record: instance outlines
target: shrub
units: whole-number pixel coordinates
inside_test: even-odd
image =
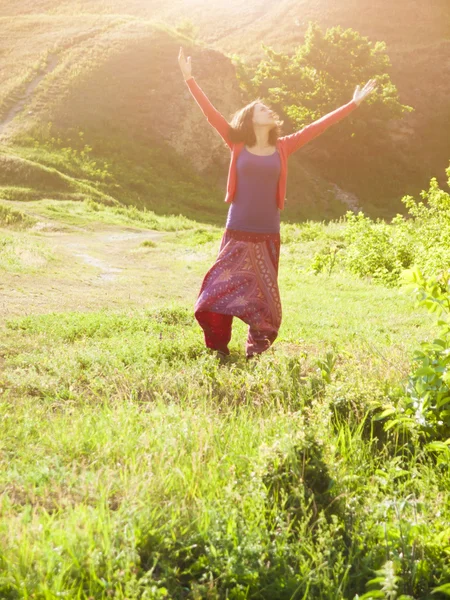
[[[347,223],[347,228],[345,232],[345,239],[347,243],[344,260],[345,264],[350,271],[362,277],[368,276],[389,286],[396,285],[403,270],[411,265],[414,256],[408,237],[401,229],[399,220],[392,226],[379,219],[375,223],[361,212],[356,215],[349,210],[346,215]],[[400,232],[396,235],[395,225],[399,226]]]
[[[440,328],[438,335],[432,342],[426,340],[420,344],[420,348],[414,352],[412,370],[405,384],[405,396],[401,398],[396,406],[386,406],[384,411],[375,419],[387,419],[385,429],[409,430],[416,432],[422,440],[431,442],[448,440],[444,443],[449,444],[450,432],[450,271],[444,271],[438,276],[426,279],[416,266],[405,273],[403,279],[407,287],[413,287],[419,306],[424,306],[431,312],[436,313],[438,317],[437,324]],[[430,446],[432,450],[446,450],[445,446]]]
[[[424,275],[430,276],[450,267],[450,194],[439,188],[436,178],[431,178],[429,191],[422,191],[421,198],[427,202],[427,206],[422,202],[417,202],[410,196],[405,196],[402,200],[412,218],[409,222],[404,224],[397,220],[397,224],[407,227],[411,235],[414,255],[414,264],[418,266]],[[450,166],[447,170],[450,186]]]
[[[315,274],[319,273],[326,270],[329,276],[332,271],[336,265],[340,256],[340,253],[343,247],[343,244],[332,242],[328,242],[327,245],[315,254],[312,261],[311,268]]]
[[[450,436],[450,274],[448,270],[437,277],[426,279],[417,267],[409,272],[405,279],[415,285],[415,292],[420,306],[424,306],[431,312],[437,313],[440,330],[438,337],[431,342],[426,341],[421,343],[421,349],[415,351],[413,360],[415,367],[409,377],[407,388],[408,400],[406,414],[411,414],[422,427],[425,434],[430,438],[445,439]]]
[[[433,276],[441,270],[450,268],[450,194],[440,189],[436,178],[431,178],[429,191],[422,191],[421,198],[428,203],[417,202],[410,196],[405,196],[402,200],[409,212],[409,218],[398,215],[388,224],[379,218],[375,222],[361,212],[356,215],[349,210],[346,215],[347,226],[345,232],[346,247],[344,263],[350,271],[362,277],[368,276],[389,286],[398,285],[403,271],[415,264],[425,276]],[[450,166],[447,170],[450,186]]]
[[[28,227],[32,225],[36,222],[33,218],[21,212],[2,205],[0,205],[0,226],[9,227],[11,226],[16,227]]]

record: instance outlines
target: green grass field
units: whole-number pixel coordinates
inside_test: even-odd
[[[318,2],[247,3],[237,0],[207,8],[200,0],[167,2],[134,0],[71,1],[22,0],[0,5],[0,455],[0,600],[201,600],[444,600],[450,596],[450,437],[432,438],[442,423],[427,431],[418,417],[404,414],[416,350],[442,333],[434,315],[416,306],[412,291],[380,283],[398,256],[407,258],[412,245],[425,266],[447,261],[450,196],[437,188],[428,196],[439,208],[412,221],[414,226],[385,225],[389,232],[361,223],[355,227],[356,263],[370,262],[372,277],[358,277],[339,262],[329,268],[330,253],[346,245],[345,203],[335,183],[358,196],[367,215],[391,217],[401,208],[402,194],[415,194],[448,165],[448,82],[445,73],[449,42],[448,7],[443,0],[412,8],[407,0],[347,0],[345,9]],[[279,280],[284,318],[274,347],[252,362],[245,359],[246,324],[235,319],[230,357],[221,363],[206,347],[192,311],[204,275],[217,255],[228,206],[224,202],[228,155],[186,88],[176,60],[180,43],[194,58],[194,74],[217,108],[228,118],[244,102],[230,55],[234,54],[255,66],[263,56],[261,41],[290,55],[301,42],[310,17],[325,26],[355,27],[374,41],[386,39],[402,100],[418,110],[392,129],[392,141],[380,152],[369,141],[358,172],[338,157],[303,154],[291,158],[283,226]],[[444,359],[423,367],[450,381]],[[445,355],[446,340],[436,339],[433,349]],[[448,421],[446,395],[439,414]],[[377,281],[372,266],[384,262]],[[326,268],[314,274],[322,260]]]
[[[441,454],[439,461],[416,440],[404,441],[372,417],[402,396],[413,353],[421,340],[432,339],[437,330],[431,315],[415,307],[411,296],[398,288],[386,288],[338,269],[329,276],[308,271],[322,239],[341,239],[343,223],[284,225],[280,277],[284,316],[279,338],[271,349],[254,362],[244,361],[245,324],[236,321],[229,362],[222,364],[204,348],[201,331],[193,318],[193,304],[203,275],[216,255],[222,229],[183,220],[179,229],[171,230],[169,217],[161,223],[161,239],[126,247],[128,266],[114,281],[104,283],[93,307],[71,310],[71,288],[59,287],[59,300],[66,312],[45,310],[46,290],[40,315],[24,302],[21,314],[2,319],[0,334],[0,411],[2,424],[0,486],[0,598],[24,598],[268,598],[354,599],[359,598],[446,598],[444,591],[431,596],[431,590],[447,583],[449,574],[449,455]],[[4,281],[12,281],[25,298],[51,272],[87,286],[90,279],[75,257],[70,261],[51,236],[66,235],[64,245],[80,240],[83,227],[91,237],[102,227],[114,227],[114,232],[142,231],[142,222],[106,207],[96,211],[86,203],[60,202],[58,211],[51,211],[53,203],[22,203],[23,218],[2,227],[0,243],[42,253],[48,262],[26,273],[6,258],[0,264]],[[140,275],[121,306],[110,303],[135,268]],[[150,265],[160,266],[159,287],[153,280],[154,298],[143,282]],[[51,217],[55,233],[19,225],[27,216],[40,223]],[[367,586],[381,568],[380,582]],[[22,254],[10,249],[17,262]],[[4,201],[4,213],[13,209]]]

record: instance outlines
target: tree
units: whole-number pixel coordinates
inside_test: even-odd
[[[338,130],[340,139],[354,137],[362,139],[366,134],[374,135],[374,127],[380,130],[385,129],[389,120],[398,118],[414,109],[400,103],[396,87],[390,79],[389,70],[391,66],[384,42],[371,42],[353,29],[331,28],[324,33],[317,23],[309,23],[303,44],[297,48],[292,56],[274,50],[262,44],[266,57],[257,66],[253,73],[240,62],[238,68],[242,89],[251,97],[260,97],[289,119],[294,130],[299,129],[349,101],[357,84],[364,85],[371,77],[378,81],[378,89],[358,108],[358,118],[349,117]],[[333,138],[333,130],[326,136],[330,142]]]

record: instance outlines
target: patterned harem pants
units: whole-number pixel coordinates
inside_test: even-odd
[[[235,315],[249,325],[246,346],[246,355],[260,354],[269,348],[276,338],[281,324],[282,312],[278,284],[278,271],[280,247],[280,234],[263,234],[225,229],[216,261],[205,276],[195,306],[195,317],[203,330],[207,347],[229,354],[228,344],[231,338],[232,320]]]

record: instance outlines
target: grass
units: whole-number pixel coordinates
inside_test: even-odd
[[[116,146],[111,142],[108,148],[98,146],[94,155],[78,132],[76,141],[62,141],[59,148],[24,137],[22,146],[6,146],[0,154],[0,162],[3,168],[0,177],[0,198],[23,201],[38,200],[49,198],[57,200],[71,199],[76,200],[88,200],[107,205],[131,205],[152,211],[161,216],[173,213],[181,214],[190,219],[198,219],[200,215],[204,222],[219,224],[227,210],[222,195],[215,187],[210,177],[201,177],[186,166],[186,161],[174,153],[172,149],[160,145],[151,149],[129,142],[129,153],[122,142]]]
[[[280,282],[284,314],[279,337],[272,349],[255,361],[244,360],[245,324],[235,321],[230,357],[223,365],[205,349],[192,306],[205,271],[216,256],[227,206],[223,204],[223,168],[213,165],[199,176],[190,161],[197,148],[184,138],[186,98],[172,69],[182,35],[131,16],[73,14],[74,4],[57,6],[39,3],[44,14],[1,18],[0,67],[9,73],[0,93],[0,115],[5,116],[54,51],[60,60],[14,123],[0,152],[0,305],[20,316],[0,319],[0,597],[6,600],[67,598],[80,600],[186,598],[353,600],[372,597],[423,600],[449,597],[449,444],[428,449],[419,438],[384,429],[380,416],[386,404],[396,404],[403,396],[413,353],[423,339],[433,339],[437,329],[433,317],[416,309],[407,294],[340,271],[315,276],[310,269],[315,254],[327,243],[343,240],[343,222],[314,223],[311,218],[333,218],[343,207],[332,206],[324,179],[297,161],[290,170],[291,190],[285,220],[311,219],[303,225],[283,224]],[[99,267],[83,266],[69,252],[70,243],[87,244],[86,235],[119,229],[164,231],[159,240],[124,246],[120,276],[106,284],[98,281]],[[42,233],[27,230],[33,219],[50,219],[66,237],[58,247]],[[106,244],[100,240],[85,257],[105,260]],[[251,53],[251,33],[241,38],[242,49]],[[24,1],[20,10],[34,12],[37,4]],[[76,2],[80,13],[94,9],[83,2]],[[209,19],[211,13],[200,8],[198,18]],[[222,24],[224,38],[231,32]]]
[[[23,233],[19,235],[11,233],[4,233],[0,231],[0,272],[19,273],[36,273],[46,269],[56,258],[50,247],[31,234],[27,234]]]
[[[7,206],[0,204],[0,227],[15,227],[24,228],[29,227],[35,223],[35,219],[32,218],[20,211],[14,210]]]
[[[69,598],[284,598],[353,599],[366,593],[376,570],[382,570],[385,588],[396,575],[402,592],[417,600],[424,599],[448,578],[448,463],[442,454],[440,464],[422,445],[402,442],[373,419],[385,403],[400,398],[414,348],[435,333],[434,319],[413,307],[412,299],[398,290],[355,278],[344,272],[314,276],[307,267],[323,240],[341,238],[343,223],[327,225],[309,222],[302,226],[283,225],[280,285],[285,312],[279,338],[273,348],[254,362],[244,361],[245,324],[235,321],[230,360],[222,365],[206,349],[189,300],[166,301],[159,308],[58,312],[7,319],[0,331],[0,412],[2,420],[0,487],[0,594],[2,598],[53,597],[62,593]],[[170,232],[156,244],[142,250],[164,255],[167,264],[175,264],[185,256],[194,257],[196,285],[217,251],[221,231],[197,223],[194,228]],[[76,203],[91,221],[90,204]],[[102,207],[95,215],[114,214],[114,207]],[[70,213],[70,202],[60,206]]]
[[[227,589],[245,598],[251,590],[259,597],[290,597],[297,588],[321,598],[354,597],[347,594],[362,591],[372,569],[381,565],[383,556],[401,554],[395,531],[414,526],[415,519],[427,524],[426,536],[414,537],[422,553],[445,529],[445,520],[434,517],[444,481],[419,454],[401,459],[371,452],[372,443],[357,426],[357,414],[348,423],[332,424],[337,388],[341,399],[356,403],[362,419],[371,402],[393,391],[370,370],[365,372],[345,354],[329,388],[317,372],[313,355],[287,353],[284,344],[250,366],[234,351],[233,361],[223,368],[204,349],[189,307],[168,305],[164,310],[134,314],[56,314],[10,321],[2,352],[8,363],[1,384],[8,391],[1,406],[4,418],[3,450],[9,465],[2,472],[2,553],[8,576],[2,591],[5,597],[21,584],[32,594],[34,590],[107,598],[109,590],[119,597],[142,597],[147,586],[155,597],[178,597],[189,589],[191,597],[222,597]],[[305,460],[315,465],[322,482],[309,473],[306,487],[297,487],[289,470],[303,469]],[[342,499],[335,518],[317,511],[338,497]],[[386,541],[378,537],[377,521],[387,524],[391,537]],[[372,543],[375,551],[382,542],[384,551],[371,556]],[[414,480],[397,475],[408,469]],[[288,522],[296,516],[294,537]],[[392,512],[382,506],[392,500]],[[292,315],[289,311],[287,328],[292,327]],[[371,355],[368,362],[384,363]],[[274,486],[279,496],[270,496]]]
[[[158,215],[151,211],[138,210],[133,206],[117,206],[109,207],[91,200],[81,202],[48,200],[48,201],[29,203],[29,207],[38,206],[41,215],[56,219],[61,222],[77,225],[92,225],[100,223],[111,224],[163,231],[174,231],[192,229],[199,226],[194,222],[181,215],[170,215],[166,216]]]

